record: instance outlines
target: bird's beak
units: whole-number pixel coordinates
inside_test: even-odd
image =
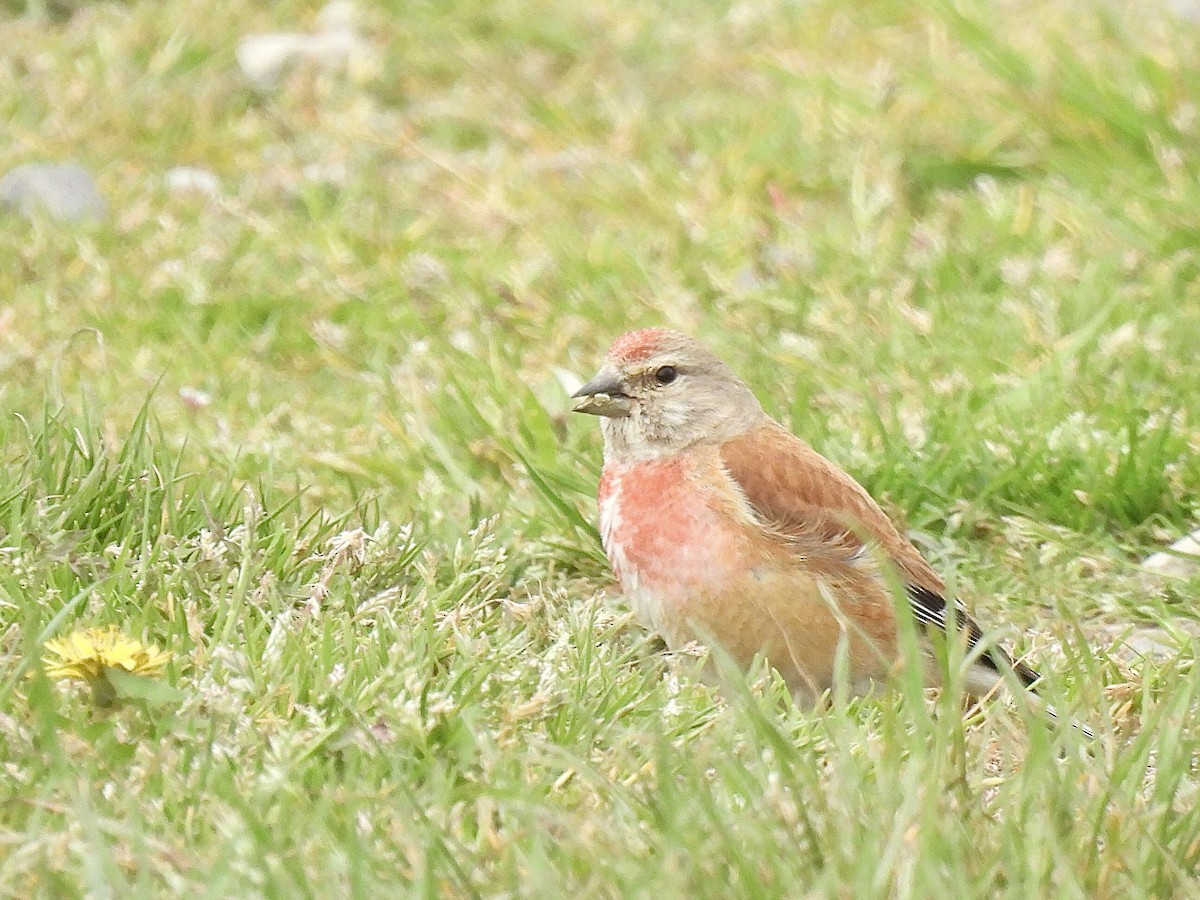
[[[614,418],[630,416],[633,399],[624,391],[625,386],[620,376],[610,369],[604,368],[593,378],[572,395],[574,402],[573,411],[583,413]]]

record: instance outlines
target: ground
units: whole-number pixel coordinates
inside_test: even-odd
[[[248,34],[316,28],[314,4],[24,3],[8,0],[0,65],[1,167],[74,158],[94,173],[110,209],[100,222],[0,218],[0,889],[7,896],[648,896],[1029,897],[1180,896],[1199,893],[1197,578],[1166,582],[1140,570],[1139,560],[1194,527],[1200,502],[1200,157],[1200,33],[1192,22],[1141,5],[912,2],[385,2],[359,10],[366,52],[345,66],[293,68],[274,86],[248,84],[234,52]],[[622,330],[656,323],[703,338],[751,384],[769,411],[862,480],[989,627],[1044,671],[1048,700],[1098,730],[1094,743],[1018,698],[998,698],[964,720],[958,693],[925,694],[910,676],[891,694],[799,710],[767,672],[715,689],[692,655],[667,656],[614,592],[593,526],[601,441],[594,420],[568,414],[568,395]],[[108,624],[172,657],[106,708],[85,687],[45,676],[44,641]],[[196,166],[219,178],[216,196],[169,187],[168,170]]]

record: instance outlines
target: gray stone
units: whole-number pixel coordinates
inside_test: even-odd
[[[350,70],[370,53],[370,48],[356,30],[356,11],[354,5],[346,0],[336,0],[324,8],[317,17],[317,29],[315,33],[284,32],[249,35],[240,42],[236,49],[237,61],[246,78],[262,91],[274,87],[285,72],[296,65],[307,64],[326,70]]]
[[[1178,654],[1180,649],[1177,642],[1172,640],[1169,634],[1161,629],[1153,628],[1142,628],[1128,635],[1123,642],[1124,646],[1140,656],[1161,659],[1170,658]]]
[[[105,218],[108,211],[107,201],[100,193],[91,174],[76,162],[61,163],[32,163],[19,166],[8,172],[0,181],[0,206],[17,211],[27,217],[32,217],[40,210],[54,218],[65,221]]]
[[[1180,577],[1188,577],[1200,571],[1200,530],[1178,540],[1165,551],[1155,553],[1144,561],[1143,566],[1146,570],[1164,575]]]

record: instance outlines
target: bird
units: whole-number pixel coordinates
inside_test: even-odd
[[[611,345],[596,376],[573,393],[573,411],[599,416],[603,440],[603,464],[597,499],[601,540],[615,577],[638,616],[674,650],[694,643],[714,645],[745,670],[760,656],[783,677],[795,698],[818,702],[842,680],[853,695],[866,695],[895,680],[905,661],[902,616],[910,615],[921,651],[922,678],[934,686],[944,681],[936,647],[952,635],[964,641],[962,690],[972,698],[985,698],[1008,680],[1035,692],[1040,674],[990,640],[930,564],[856,479],[769,416],[749,386],[701,342],[676,331],[651,327],[623,334]]]

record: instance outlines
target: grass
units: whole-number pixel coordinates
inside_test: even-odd
[[[374,56],[350,75],[297,70],[270,94],[255,93],[238,75],[232,52],[242,34],[310,27],[316,7],[292,2],[240,7],[133,2],[14,5],[0,62],[1,170],[32,160],[76,157],[96,173],[113,215],[98,225],[0,219],[0,892],[9,896],[1063,896],[1184,896],[1199,891],[1197,579],[1163,584],[1139,570],[1138,560],[1194,526],[1200,499],[1200,258],[1199,31],[1166,15],[1057,0],[1022,7],[951,2],[808,3],[390,3],[361,11]],[[752,384],[769,410],[865,482],[977,612],[1046,671],[1050,700],[1099,729],[1094,746],[1013,698],[964,723],[955,689],[926,697],[909,677],[894,694],[860,701],[834,698],[825,714],[794,708],[768,672],[716,691],[687,654],[666,654],[613,593],[594,527],[599,434],[567,411],[567,388],[623,329],[662,322],[704,338]],[[46,638],[108,623],[174,654],[159,691],[98,714],[85,690],[46,680],[39,661]],[[162,176],[173,165],[203,165],[222,179],[219,198],[169,193]],[[1152,640],[1144,657],[1123,641]]]

